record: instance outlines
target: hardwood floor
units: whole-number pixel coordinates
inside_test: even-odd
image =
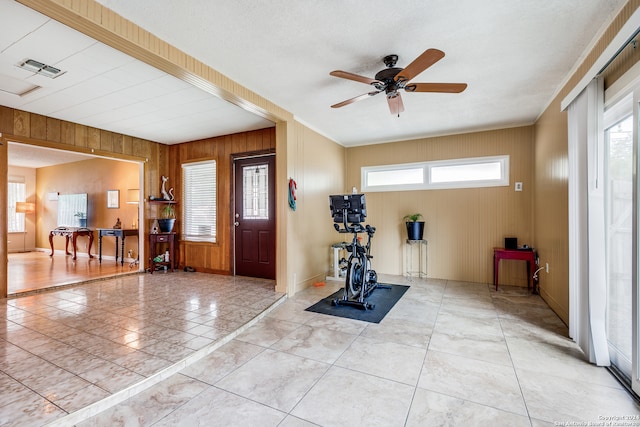
[[[71,255],[59,255],[49,256],[49,253],[35,251],[24,253],[11,253],[8,257],[8,292],[9,296],[26,293],[35,292],[39,290],[125,274],[130,274],[138,271],[138,266],[130,267],[129,263],[125,262],[123,267],[113,259],[103,259],[101,264],[97,257],[91,258],[79,256],[74,262]]]

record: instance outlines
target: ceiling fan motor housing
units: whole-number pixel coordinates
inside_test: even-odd
[[[403,68],[391,67],[393,68],[387,68],[380,71],[375,75],[375,79],[383,84],[377,83],[373,85],[379,90],[384,90],[388,95],[393,92],[396,92],[397,90],[402,88],[401,82],[397,82],[393,79],[397,74],[403,70]]]

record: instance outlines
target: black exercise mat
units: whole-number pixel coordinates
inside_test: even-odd
[[[384,286],[390,286],[390,289],[384,288],[377,288],[366,298],[366,302],[376,305],[373,309],[369,309],[365,310],[361,308],[345,305],[332,305],[333,299],[341,299],[344,293],[344,288],[325,298],[304,310],[308,311],[374,323],[379,323],[404,294],[408,290],[409,286],[399,285],[390,285],[384,284]]]

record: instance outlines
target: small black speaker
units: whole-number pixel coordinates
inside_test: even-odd
[[[517,249],[517,238],[515,237],[507,237],[506,236],[504,245],[505,249]]]

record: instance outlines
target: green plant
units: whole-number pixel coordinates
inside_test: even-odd
[[[73,215],[78,218],[81,219],[85,218],[85,213],[83,212],[77,212]]]
[[[416,222],[423,218],[422,214],[418,213],[413,213],[415,214],[408,214],[403,217],[403,220],[406,222]]]
[[[164,207],[161,211],[161,216],[164,220],[165,219],[175,218],[175,209],[173,205],[172,204],[168,204],[164,206]]]

